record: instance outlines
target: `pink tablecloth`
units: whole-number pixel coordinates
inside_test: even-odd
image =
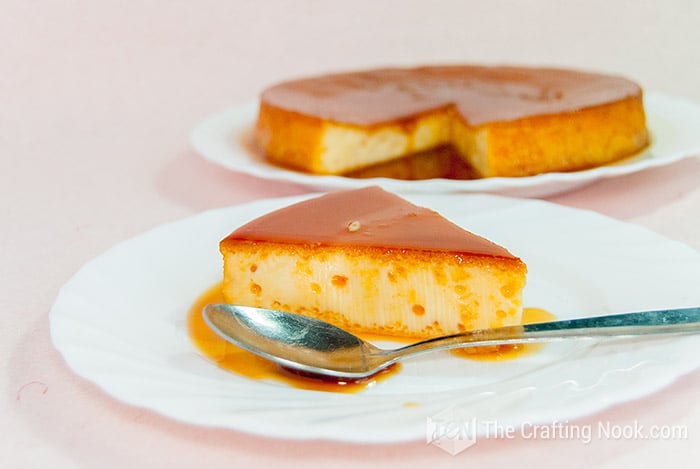
[[[596,467],[651,467],[676,462],[687,467],[700,455],[700,371],[685,376],[661,392],[588,417],[579,424],[666,425],[687,429],[687,438],[667,440],[597,439],[587,444],[577,440],[512,438],[483,440],[455,457],[424,441],[389,445],[357,445],[276,440],[179,423],[117,401],[71,372],[51,344],[47,316],[58,290],[84,263],[117,242],[155,226],[205,210],[262,198],[305,193],[309,189],[291,184],[272,183],[225,170],[201,160],[190,147],[187,133],[208,114],[254,98],[263,87],[278,80],[309,73],[378,65],[438,62],[473,62],[543,64],[585,68],[624,74],[638,80],[644,87],[700,102],[700,35],[697,25],[700,9],[697,2],[542,1],[442,2],[395,1],[121,2],[26,2],[5,0],[0,17],[0,177],[2,217],[0,324],[1,386],[0,452],[5,467],[246,467],[255,462],[265,466],[352,467],[379,464],[406,467],[558,467],[565,465]],[[670,166],[595,184],[548,199],[569,206],[591,209],[627,222],[639,224],[700,250],[700,160],[692,158]]]

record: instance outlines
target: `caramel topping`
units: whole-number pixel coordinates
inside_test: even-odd
[[[333,74],[285,82],[264,90],[261,101],[286,110],[341,123],[360,125],[373,125],[400,120],[414,115],[453,106],[468,124],[475,125],[498,121],[505,121],[534,116],[570,112],[623,99],[641,94],[641,88],[633,82],[621,77],[554,68],[498,67],[457,65],[413,68],[390,68],[348,73]]]
[[[336,245],[443,251],[514,258],[507,250],[490,241],[464,230],[432,210],[414,205],[400,197],[376,187],[367,187],[359,189],[334,192],[277,210],[254,220],[234,231],[222,243],[238,240],[279,242],[297,244]],[[357,229],[348,229],[355,225]]]

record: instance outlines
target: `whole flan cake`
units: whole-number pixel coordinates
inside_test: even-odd
[[[623,77],[565,69],[497,66],[453,65],[410,68],[390,68],[325,75],[282,82],[262,92],[255,130],[256,142],[271,162],[315,174],[346,174],[444,146],[452,147],[479,177],[505,176],[510,177],[527,176],[547,172],[580,170],[613,162],[638,152],[649,143],[641,86]]]
[[[223,296],[228,303],[277,309],[318,318],[355,331],[420,338],[475,329],[520,324],[522,314],[522,292],[526,279],[526,264],[503,247],[459,227],[432,210],[415,205],[376,186],[331,193],[286,207],[262,216],[238,228],[219,243],[224,265]]]

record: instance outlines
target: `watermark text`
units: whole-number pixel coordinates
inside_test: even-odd
[[[448,409],[427,419],[426,441],[454,455],[462,452],[482,439],[508,439],[577,441],[586,445],[596,440],[647,440],[652,441],[689,440],[689,434],[687,425],[651,425],[637,421],[622,423],[599,421],[595,423],[573,423],[566,420],[546,423],[538,423],[525,421],[516,425],[495,420],[481,420],[461,415],[453,409]]]

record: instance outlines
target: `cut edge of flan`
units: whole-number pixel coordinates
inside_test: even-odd
[[[269,160],[279,165],[316,174],[336,175],[374,166],[451,143],[453,112],[450,106],[397,121],[365,127],[353,124],[331,121],[280,108],[261,101],[255,128],[256,143]]]
[[[355,331],[396,336],[422,338],[483,328],[520,324],[522,316],[522,291],[525,285],[527,268],[523,262],[503,248],[452,223],[432,210],[416,206],[395,195],[373,187],[329,194],[292,205],[259,218],[239,228],[221,241],[220,248],[224,261],[223,295],[227,302],[275,309],[312,316]],[[339,213],[351,200],[348,214]]]

